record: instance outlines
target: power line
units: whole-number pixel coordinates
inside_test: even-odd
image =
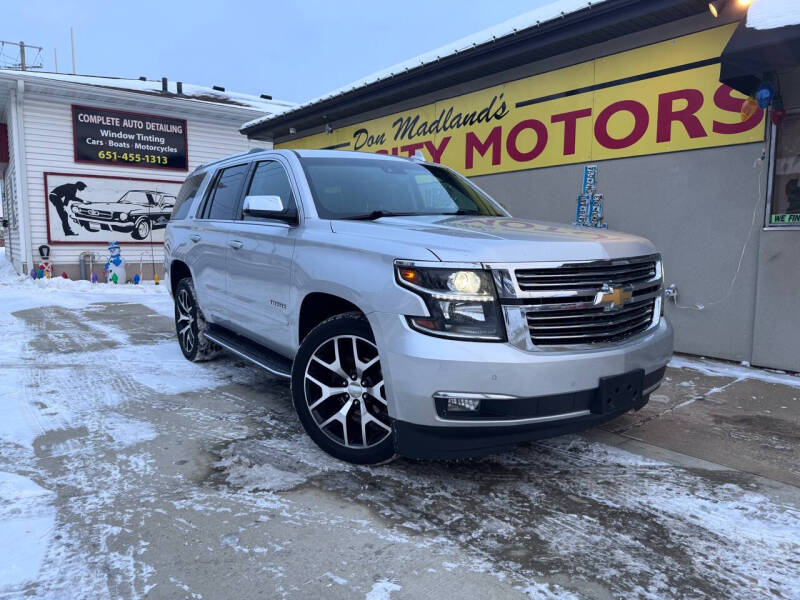
[[[23,42],[13,42],[0,40],[0,68],[14,70],[31,70],[43,68],[43,47],[28,45]]]

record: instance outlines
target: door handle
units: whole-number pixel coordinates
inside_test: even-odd
[[[196,243],[197,242],[201,239],[201,236],[197,234],[193,234],[189,237],[191,241]]]
[[[241,241],[237,240],[232,240],[228,242],[228,245],[232,248],[236,250],[242,248],[243,244]]]

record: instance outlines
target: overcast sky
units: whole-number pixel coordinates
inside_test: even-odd
[[[59,70],[71,73],[69,26],[75,27],[77,73],[157,79],[165,75],[172,81],[223,86],[230,90],[256,94],[268,93],[279,99],[302,102],[394,64],[550,2],[550,0],[343,0],[267,0],[249,2],[230,0],[214,2],[171,0],[125,2],[62,0],[26,0],[3,3],[0,38],[44,47],[44,70],[53,70],[53,47],[57,49]]]

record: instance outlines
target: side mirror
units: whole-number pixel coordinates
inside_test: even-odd
[[[273,218],[280,217],[284,211],[284,206],[280,196],[274,195],[254,195],[245,197],[243,205],[243,214],[248,216],[268,218]]]

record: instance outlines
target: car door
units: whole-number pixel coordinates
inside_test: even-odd
[[[228,253],[228,297],[240,316],[236,330],[278,351],[290,351],[289,320],[291,301],[292,265],[298,216],[295,192],[285,167],[278,159],[255,162],[244,196],[280,196],[284,210],[270,217],[256,217],[240,212],[239,221],[231,238]]]
[[[192,224],[190,238],[192,246],[190,251],[191,264],[198,301],[207,318],[213,322],[229,325],[236,315],[226,297],[229,242],[239,208],[242,190],[250,165],[246,163],[220,169],[209,188],[205,200]]]

